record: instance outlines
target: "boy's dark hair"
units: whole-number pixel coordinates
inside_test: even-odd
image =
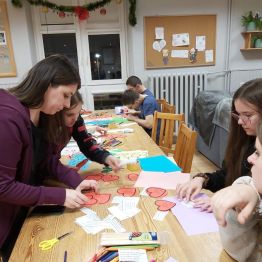
[[[136,101],[137,100],[139,99],[139,93],[136,92],[132,90],[127,90],[123,93],[122,97],[122,101],[123,105],[127,105],[134,104]]]
[[[127,79],[126,84],[127,85],[131,85],[129,86],[136,87],[138,85],[142,85],[142,83],[141,79],[136,76],[131,76]]]

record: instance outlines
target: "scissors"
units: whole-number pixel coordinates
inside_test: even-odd
[[[57,242],[63,238],[71,234],[72,232],[73,234],[72,230],[71,232],[66,233],[63,235],[59,237],[48,240],[41,241],[39,244],[39,246],[41,249],[42,250],[48,250],[52,248]]]

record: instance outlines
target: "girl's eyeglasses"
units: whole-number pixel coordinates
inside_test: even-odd
[[[247,124],[251,124],[251,118],[256,115],[247,116],[245,115],[240,115],[233,112],[231,112],[231,116],[238,122],[240,118],[245,125]]]

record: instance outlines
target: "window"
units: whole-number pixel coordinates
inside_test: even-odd
[[[47,57],[53,54],[61,54],[65,55],[78,67],[77,49],[76,42],[76,38],[74,33],[59,33],[57,34],[43,34],[43,40],[45,57]]]
[[[92,80],[116,79],[121,79],[122,77],[121,63],[120,48],[120,39],[119,34],[102,34],[98,35],[89,35],[88,38],[89,42],[90,58],[91,70]]]

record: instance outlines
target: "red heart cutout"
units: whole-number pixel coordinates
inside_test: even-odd
[[[89,180],[94,180],[98,181],[102,179],[102,175],[98,174],[94,175],[89,175],[84,179]]]
[[[174,207],[177,204],[169,201],[163,200],[158,200],[156,201],[155,202],[156,206],[158,206],[157,210],[158,209],[160,211],[167,211]]]
[[[167,195],[167,191],[165,189],[154,187],[149,187],[151,188],[147,188],[146,191],[150,197],[155,198],[163,197]]]
[[[119,180],[119,176],[115,175],[103,175],[102,178],[103,181],[106,182],[111,182],[112,181]]]
[[[86,196],[91,199],[95,197],[94,196],[97,194],[93,191],[85,193],[85,197]]]
[[[96,194],[95,196],[94,194],[94,198],[97,200],[97,204],[105,204],[109,202],[111,195],[112,194]]]
[[[128,179],[131,181],[136,181],[138,177],[138,174],[134,173],[130,173],[132,174],[128,174]]]
[[[136,188],[126,188],[122,187],[124,188],[119,188],[117,191],[117,193],[126,197],[131,197],[135,195],[136,193]]]
[[[88,196],[86,196],[90,198],[89,199],[85,204],[85,206],[91,206],[97,203],[97,200],[93,198]]]

